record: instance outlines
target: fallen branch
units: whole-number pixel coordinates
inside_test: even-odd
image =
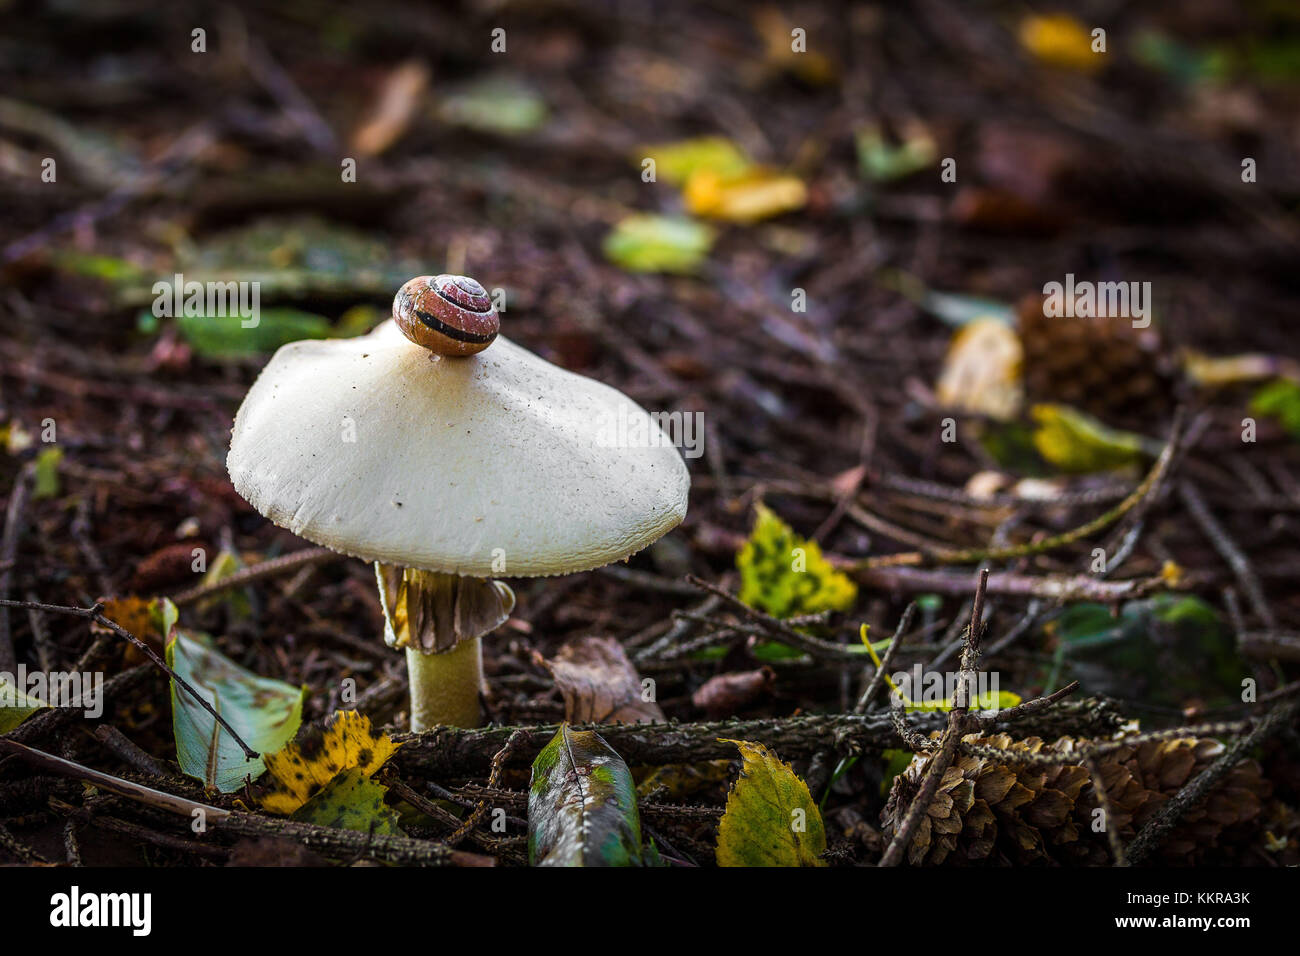
[[[631,765],[660,765],[735,758],[735,746],[722,743],[717,738],[741,739],[765,743],[786,760],[810,757],[833,741],[842,753],[877,753],[900,745],[890,714],[877,712],[862,715],[842,714],[682,723],[580,725],[573,730],[596,730]],[[403,744],[392,761],[404,773],[465,779],[488,773],[494,756],[515,732],[522,732],[504,766],[526,768],[560,728],[558,724],[467,729],[438,727],[420,734],[398,734],[392,739]],[[1067,734],[1105,736],[1115,733],[1124,717],[1106,699],[1096,698],[1063,704],[1015,723],[1016,732],[1051,738]],[[912,714],[918,729],[926,733],[941,728],[947,717],[943,713]]]

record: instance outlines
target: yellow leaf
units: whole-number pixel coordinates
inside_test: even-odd
[[[285,815],[292,814],[332,782],[335,777],[354,769],[368,776],[376,772],[399,747],[385,734],[373,735],[369,717],[354,711],[337,711],[322,730],[310,726],[292,742],[277,753],[263,756],[267,771],[275,783],[275,788],[260,801],[269,812]]]
[[[654,159],[657,178],[673,185],[683,185],[693,173],[703,170],[708,170],[724,176],[742,173],[753,165],[750,159],[731,141],[723,137],[711,136],[640,147],[638,162],[645,158]]]
[[[719,825],[716,861],[722,867],[818,867],[827,865],[820,859],[826,848],[824,823],[805,782],[796,775],[789,764],[783,762],[762,744],[721,738],[722,742],[734,743],[741,752],[743,763],[738,780],[729,793],[724,815]]]
[[[804,207],[807,199],[806,186],[797,177],[758,167],[754,167],[740,173],[722,174],[710,169],[698,170],[690,175],[685,186],[684,197],[688,209],[698,215],[738,223],[750,223]]]
[[[1066,14],[1029,15],[1021,22],[1019,36],[1022,46],[1036,58],[1049,65],[1084,72],[1093,72],[1103,65],[1103,54],[1093,52],[1091,35],[1078,20]]]
[[[1033,406],[1031,413],[1038,425],[1033,436],[1034,445],[1044,459],[1062,470],[1081,473],[1115,469],[1139,463],[1143,455],[1143,443],[1140,436],[1110,428],[1093,418],[1069,406],[1042,404]]]
[[[677,800],[692,796],[702,790],[718,786],[726,781],[730,773],[730,760],[722,759],[690,764],[671,764],[653,768],[637,787],[637,794],[640,799],[646,799],[661,789],[667,798]]]
[[[962,327],[953,335],[936,388],[937,399],[944,406],[967,412],[987,415],[998,420],[1009,420],[1018,414],[1023,398],[1020,378],[1024,351],[1016,332],[999,319],[979,318]]]
[[[837,67],[834,61],[816,49],[815,43],[810,47],[806,34],[796,34],[797,24],[788,20],[778,8],[771,6],[757,8],[753,16],[755,29],[762,39],[765,47],[764,60],[770,68],[791,74],[803,82],[813,86],[822,86],[835,81],[837,77]]]
[[[1195,384],[1205,387],[1217,387],[1266,380],[1280,375],[1300,382],[1300,363],[1288,358],[1264,354],[1244,354],[1222,357],[1212,357],[1189,350],[1183,357],[1184,369],[1188,376]]]

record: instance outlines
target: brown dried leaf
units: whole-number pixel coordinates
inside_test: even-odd
[[[732,715],[750,705],[771,687],[776,675],[770,667],[764,667],[757,670],[717,675],[704,683],[693,695],[691,702],[713,719]]]
[[[380,154],[400,138],[416,115],[430,76],[428,68],[420,61],[408,61],[397,66],[386,78],[374,108],[355,132],[352,139],[354,149],[360,154],[370,156]]]
[[[641,678],[618,642],[609,638],[585,637],[565,644],[554,659],[546,660],[535,654],[535,659],[550,671],[565,700],[566,720],[573,723],[635,723],[662,722],[666,718],[656,702],[644,699]]]

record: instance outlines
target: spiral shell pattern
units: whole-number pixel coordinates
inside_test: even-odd
[[[421,276],[410,280],[403,285],[394,299],[393,314],[395,322],[408,339],[437,354],[447,356],[467,356],[481,351],[489,346],[499,333],[500,323],[498,315],[485,288],[471,277],[442,274],[437,276]]]

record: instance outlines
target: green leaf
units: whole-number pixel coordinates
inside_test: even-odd
[[[740,601],[780,618],[819,613],[827,610],[846,611],[853,605],[857,592],[855,583],[825,560],[816,542],[802,539],[771,510],[759,503],[751,536],[737,554],[737,566],[741,575]]]
[[[965,295],[927,290],[919,303],[921,307],[950,326],[961,327],[977,320],[993,320],[1010,327],[1015,325],[1015,312],[1012,306],[993,300]]]
[[[1045,460],[1064,471],[1082,473],[1116,469],[1139,463],[1145,454],[1142,436],[1109,428],[1094,418],[1068,406],[1047,404],[1033,406],[1031,413],[1038,426],[1034,434],[1034,445]]]
[[[860,172],[863,177],[877,183],[889,182],[905,178],[933,164],[937,158],[937,145],[929,132],[922,124],[914,123],[906,132],[901,143],[892,143],[887,140],[879,126],[872,124],[860,128],[854,136]]]
[[[237,620],[249,617],[252,612],[246,589],[230,588],[218,594],[198,602],[199,613],[203,614],[213,607],[224,606],[228,609],[232,617]],[[244,568],[244,563],[234,551],[223,548],[209,565],[202,581],[202,586],[215,586]]]
[[[908,767],[915,756],[911,750],[893,749],[887,749],[882,752],[881,757],[883,763],[882,772],[882,778],[879,792],[882,797],[887,797],[892,787],[894,778]]]
[[[1261,388],[1251,400],[1250,408],[1255,414],[1268,416],[1277,419],[1293,438],[1300,441],[1300,384],[1287,379],[1278,379]]]
[[[571,730],[566,722],[537,757],[532,768],[528,811],[530,863],[537,866],[643,866],[641,832],[633,779],[625,762],[596,732]]]
[[[1135,60],[1144,66],[1164,74],[1181,83],[1190,85],[1225,79],[1231,71],[1231,57],[1226,51],[1204,50],[1190,46],[1154,28],[1137,31],[1130,45]]]
[[[210,359],[231,358],[272,352],[284,344],[303,339],[319,339],[329,337],[333,331],[330,321],[325,317],[289,308],[264,308],[259,310],[257,325],[248,327],[243,326],[246,320],[237,315],[182,315],[176,319],[181,334],[200,356]]]
[[[6,734],[18,726],[31,714],[47,706],[38,700],[29,696],[8,679],[7,676],[0,676],[0,734]]]
[[[1016,312],[1013,306],[1001,301],[957,293],[945,292],[929,289],[919,277],[912,273],[897,269],[881,269],[876,279],[881,285],[899,292],[923,310],[951,326],[960,327],[976,319],[991,318],[1012,327],[1016,326]]]
[[[107,256],[87,254],[70,251],[59,251],[52,256],[56,270],[75,276],[97,279],[114,286],[124,285],[144,281],[148,274],[142,267],[124,259]]]
[[[40,500],[56,498],[60,492],[59,467],[64,454],[61,448],[48,448],[41,451],[37,456],[35,462],[35,472],[32,496],[34,500]]]
[[[1058,651],[1083,684],[1085,692],[1141,701],[1146,705],[1178,708],[1192,698],[1212,707],[1239,699],[1241,679],[1250,672],[1239,656],[1232,635],[1213,608],[1197,596],[1164,594],[1125,603],[1118,617],[1113,617],[1107,606],[1091,603],[1072,604],[1045,628],[1059,640]]]
[[[488,134],[506,136],[519,136],[538,130],[547,120],[547,105],[532,87],[515,78],[507,76],[492,76],[468,85],[444,99],[438,109],[439,116],[444,122]]]
[[[606,258],[623,269],[633,272],[655,272],[688,273],[695,271],[712,246],[714,234],[711,228],[689,219],[654,215],[634,215],[621,220],[605,238],[602,248]]]
[[[383,835],[403,835],[398,825],[398,815],[384,800],[387,788],[377,783],[361,769],[353,768],[339,775],[293,814],[293,820],[331,827]]]
[[[305,691],[276,680],[259,677],[195,638],[176,629],[174,639],[167,644],[167,662],[175,672],[205,698],[251,748],[263,754],[277,752],[292,739],[300,724]],[[171,681],[174,734],[178,761],[184,773],[225,794],[240,789],[246,776],[257,780],[266,769],[262,757],[247,761],[239,745],[192,696]]]
[[[1003,470],[1026,476],[1048,476],[1051,472],[1034,445],[1034,429],[1022,421],[1000,422],[990,420],[974,423],[977,439],[984,450]]]
[[[1131,628],[1132,619],[1117,619],[1106,605],[1088,602],[1082,602],[1067,606],[1055,620],[1053,630],[1061,640],[1077,648],[1082,648],[1108,644],[1124,638]]]
[[[729,793],[724,815],[719,825],[716,859],[719,866],[730,867],[740,866],[815,867],[827,865],[819,858],[827,847],[823,821],[806,785],[787,764],[761,744],[735,740],[723,740],[737,745],[744,759],[739,778]]]

